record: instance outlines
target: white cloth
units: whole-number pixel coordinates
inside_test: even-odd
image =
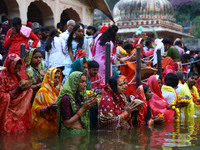
[[[162,91],[162,94],[164,98],[165,98],[169,105],[171,105],[171,101],[174,101],[175,100],[175,96],[173,92],[167,91]]]
[[[165,51],[164,46],[164,45],[161,41],[156,47],[155,49],[153,59],[154,57],[153,61],[153,65],[156,65],[157,63],[157,50],[160,49],[161,51],[161,56],[165,55],[164,54],[164,49]]]
[[[64,41],[66,43],[70,34],[67,29],[66,31],[60,34],[60,36]]]
[[[64,66],[66,65],[66,61],[68,57],[69,59],[69,54],[64,54],[65,44],[64,40],[62,38],[58,37],[54,37],[54,39],[52,43],[51,42],[52,47],[50,51],[49,49],[49,52],[45,52],[45,60],[48,68],[54,68]]]
[[[175,89],[178,95],[179,95],[180,91],[184,86],[184,85],[179,83],[176,89]]]

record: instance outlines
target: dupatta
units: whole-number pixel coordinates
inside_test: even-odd
[[[75,95],[77,91],[79,82],[81,77],[83,74],[84,73],[77,71],[73,71],[69,76],[67,80],[63,86],[59,94],[57,101],[57,107],[58,105],[57,113],[57,117],[58,133],[61,133],[60,129],[61,130],[62,128],[62,132],[67,130],[68,132],[69,130],[68,134],[77,134],[80,129],[71,129],[73,130],[64,127],[63,122],[63,121],[61,118],[61,102],[62,98],[64,95],[68,95],[70,98],[70,102],[72,110],[74,114],[78,111],[87,99],[88,97],[87,98],[86,88],[81,94],[83,97],[83,99],[80,106],[77,105],[75,101]],[[80,120],[83,126],[86,131],[89,131],[90,127],[89,110],[88,110],[83,113],[83,114],[80,118]]]
[[[141,105],[138,113],[138,123],[139,125],[144,124],[145,124],[145,119],[147,115],[148,108],[148,104],[146,100],[146,97],[144,92],[143,85],[140,85],[137,89],[136,91],[139,99],[143,101],[144,102],[142,106]]]
[[[148,101],[150,107],[152,112],[153,116],[157,116],[158,114],[162,114],[165,118],[164,117],[165,121],[166,122],[173,122],[174,117],[174,113],[176,113],[172,110],[168,110],[168,108],[167,110],[168,104],[167,102],[162,95],[162,93],[159,87],[158,82],[158,76],[154,75],[150,77],[147,82],[147,85],[149,85],[153,94],[152,99]]]
[[[83,58],[79,58],[75,60],[72,64],[70,74],[75,71],[79,71],[84,73],[84,69]],[[87,86],[87,90],[92,90],[92,88],[90,80],[88,74],[87,73],[83,75],[87,76],[86,77]]]
[[[0,73],[0,102],[1,100],[0,107],[0,130],[7,122],[7,126],[4,127],[4,130],[6,130],[6,132],[15,132],[13,126],[14,127],[19,129],[23,128],[19,126],[14,126],[17,121],[19,122],[21,121],[22,123],[22,118],[26,119],[26,126],[27,128],[31,128],[31,118],[29,115],[30,101],[33,93],[32,89],[29,89],[20,93],[19,94],[17,98],[11,100],[11,91],[15,89],[18,85],[20,80],[27,79],[26,69],[23,59],[21,69],[17,74],[17,77],[13,72],[17,62],[22,59],[16,54],[9,54],[6,59],[3,66],[7,68],[3,70]],[[26,112],[28,114],[25,116]],[[13,127],[12,127],[10,125],[11,123]],[[8,115],[10,116],[8,119]]]
[[[42,83],[41,87],[37,93],[32,106],[32,115],[33,125],[40,129],[57,129],[57,116],[56,112],[51,111],[45,112],[41,115],[40,111],[42,107],[45,107],[50,105],[55,102],[56,102],[57,98],[62,87],[61,83],[62,79],[62,76],[61,77],[58,85],[56,86],[58,87],[54,87],[54,82],[55,74],[58,70],[59,71],[61,75],[62,75],[61,70],[59,69],[53,68],[49,68],[51,69],[48,69],[45,75],[44,81]]]

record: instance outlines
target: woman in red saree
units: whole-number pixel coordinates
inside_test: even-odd
[[[131,114],[132,112],[137,110],[137,104],[133,102],[128,103],[123,93],[124,91],[124,83],[119,76],[114,76],[110,78],[109,83],[104,89],[106,93],[102,98],[99,106],[98,111],[99,118],[98,125],[99,129],[119,130],[125,130],[132,129]]]
[[[18,55],[14,54],[9,54],[6,59],[4,63],[4,67],[6,67],[6,69],[0,72],[0,121],[0,133],[15,133],[24,132],[31,128],[31,107],[30,102],[32,95],[33,91],[30,88],[30,83],[27,79],[27,77],[25,65],[23,61]]]
[[[153,94],[152,98],[149,100],[149,104],[153,117],[160,116],[164,117],[165,122],[173,122],[174,116],[174,111],[170,109],[168,109],[168,105],[169,106],[167,102],[162,95],[161,89],[162,85],[162,82],[158,75],[153,75],[148,79],[147,84],[148,85],[149,85]]]

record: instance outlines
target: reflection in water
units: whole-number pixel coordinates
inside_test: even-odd
[[[169,124],[161,126],[156,126],[149,128],[145,126],[136,127],[130,131],[92,131],[86,135],[79,137],[59,137],[50,131],[46,132],[34,131],[26,133],[18,134],[8,134],[0,135],[0,150],[26,150],[47,149],[70,150],[84,150],[88,149],[95,150],[108,150],[113,149],[118,150],[131,150],[135,149],[146,150],[171,150],[179,148],[180,149],[200,149],[200,141],[199,143],[200,133],[199,129],[200,121],[200,117],[195,118],[191,118],[188,122],[177,124]]]

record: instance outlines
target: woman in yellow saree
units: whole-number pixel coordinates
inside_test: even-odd
[[[57,106],[56,104],[57,98],[62,87],[61,82],[61,72],[59,69],[53,68],[49,68],[51,69],[48,69],[45,75],[44,81],[43,81],[40,89],[37,93],[33,103],[32,110],[32,115],[33,127],[38,129],[41,130],[53,130],[57,131]]]

